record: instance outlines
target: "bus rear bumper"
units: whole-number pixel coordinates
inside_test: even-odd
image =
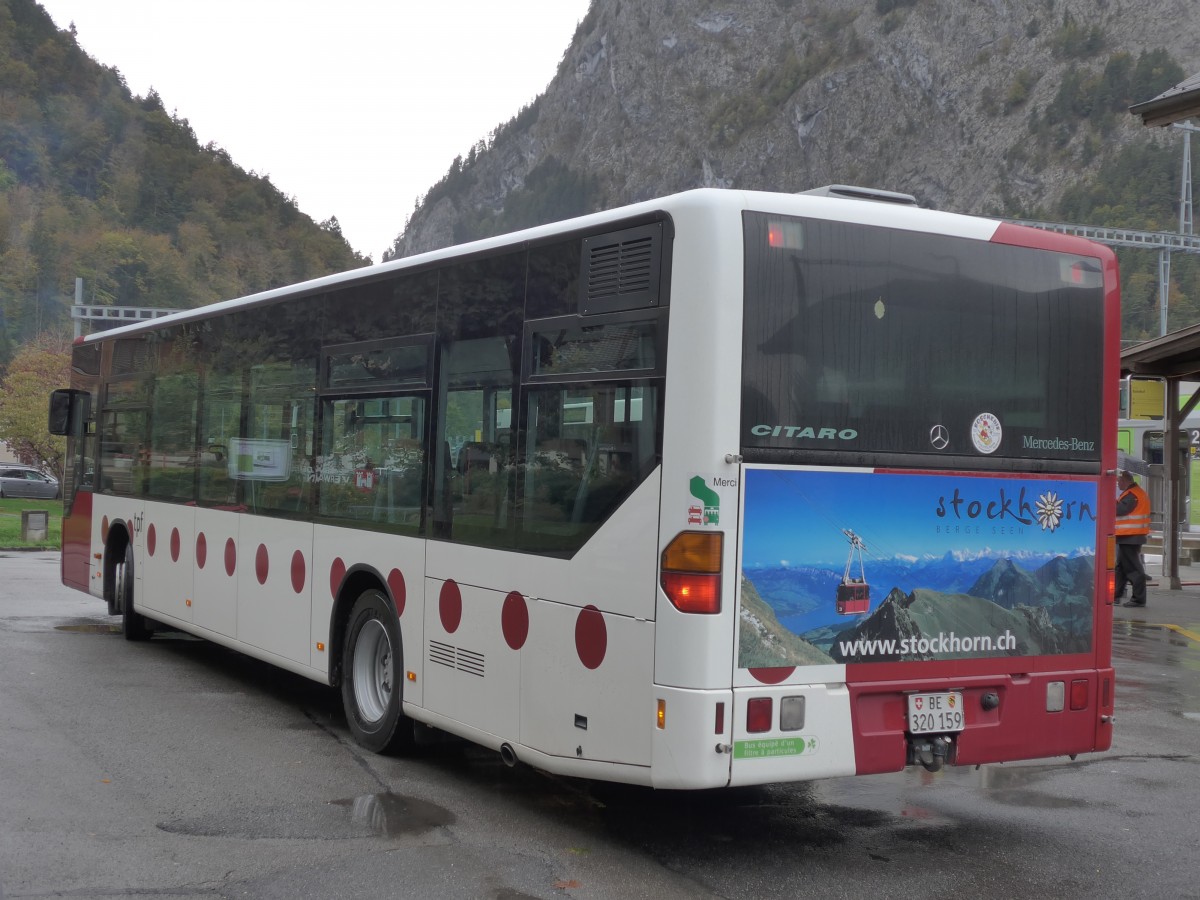
[[[944,764],[961,766],[1063,756],[1107,750],[1111,746],[1114,674],[1113,668],[996,676],[977,676],[931,681],[854,683],[850,688],[857,775],[899,771],[912,763],[924,763],[929,769]],[[907,697],[911,692],[962,691],[966,725],[962,731],[945,735],[911,735],[908,730]],[[940,736],[944,738],[933,766],[927,764],[922,746]]]

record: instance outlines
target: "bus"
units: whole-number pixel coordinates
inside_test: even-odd
[[[1166,497],[1165,421],[1161,419],[1120,418],[1118,422],[1117,443],[1119,453],[1142,463],[1146,477],[1144,485],[1151,499],[1153,530],[1162,532]],[[1178,497],[1178,521],[1186,532],[1200,532],[1200,505],[1192,502],[1193,485],[1200,484],[1200,414],[1192,413],[1185,418],[1178,433],[1176,442],[1182,482]]]
[[[282,288],[84,337],[73,348],[71,384],[50,398],[51,430],[68,434],[62,581],[104,601],[132,642],[169,628],[215,642],[340,690],[350,734],[369,751],[398,752],[447,732],[549,773],[673,789],[700,789],[1074,755],[1110,747],[1114,688],[1111,647],[1119,302],[1114,254],[1082,239],[903,204],[895,194],[780,193],[700,189]]]

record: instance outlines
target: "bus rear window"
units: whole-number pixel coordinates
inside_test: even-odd
[[[745,302],[742,444],[745,449],[791,450],[802,457],[828,450],[862,454],[919,454],[976,458],[984,469],[986,460],[1027,459],[1099,462],[1102,401],[1095,387],[1101,380],[1104,309],[1103,280],[1099,260],[955,237],[853,224],[746,213]]]

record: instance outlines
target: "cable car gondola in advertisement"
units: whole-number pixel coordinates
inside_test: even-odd
[[[868,612],[870,608],[870,589],[866,580],[862,555],[865,545],[860,537],[849,529],[842,529],[850,544],[850,548],[843,577],[836,591],[836,611],[838,615],[859,615]],[[851,578],[851,566],[857,553],[859,578]]]

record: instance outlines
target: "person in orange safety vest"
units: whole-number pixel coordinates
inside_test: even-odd
[[[1120,491],[1116,507],[1116,533],[1117,555],[1115,571],[1115,604],[1123,597],[1127,582],[1132,586],[1132,599],[1122,604],[1127,607],[1144,607],[1146,603],[1146,574],[1142,563],[1141,552],[1151,528],[1151,503],[1145,490],[1139,486],[1130,472],[1122,470],[1118,477],[1118,487]]]

